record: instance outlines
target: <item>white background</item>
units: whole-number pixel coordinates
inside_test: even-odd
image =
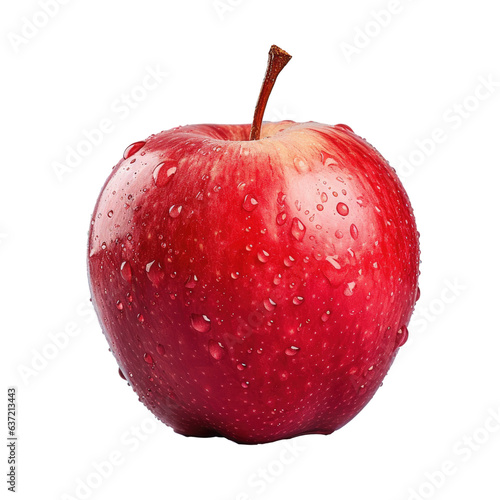
[[[498,196],[500,89],[498,6],[491,0],[458,1],[402,0],[398,0],[322,1],[209,0],[183,1],[69,0],[47,19],[38,1],[2,2],[1,155],[0,237],[2,349],[3,411],[6,415],[7,385],[18,389],[18,499],[118,498],[193,499],[372,499],[376,500],[500,498],[500,420],[500,389],[498,305]],[[102,184],[126,146],[155,132],[190,123],[250,123],[271,43],[290,51],[294,58],[281,75],[269,103],[266,119],[346,123],[371,143],[396,167],[411,198],[422,240],[421,297],[410,327],[410,337],[373,401],[349,425],[329,436],[308,436],[266,445],[242,446],[223,439],[186,438],[157,423],[122,379],[90,306],[86,270],[86,240],[91,212]],[[76,165],[57,175],[54,169],[105,118],[113,125]],[[149,68],[166,74],[153,90],[138,90]],[[96,472],[96,465],[111,458],[121,457],[112,471]],[[137,96],[132,108],[119,103],[124,93]],[[6,472],[7,448],[2,446],[2,470]],[[432,143],[433,133],[440,137],[440,144]],[[87,493],[81,482],[92,484]],[[132,437],[137,426],[141,437]]]

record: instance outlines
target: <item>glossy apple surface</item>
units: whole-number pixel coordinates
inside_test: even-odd
[[[407,335],[407,325],[416,302],[419,259],[418,235],[409,199],[396,175],[379,153],[347,126],[286,122],[263,124],[261,140],[248,141],[250,125],[202,125],[181,127],[154,135],[129,147],[110,175],[97,201],[89,233],[88,266],[92,298],[106,337],[124,375],[141,400],[159,419],[181,434],[193,436],[221,435],[240,443],[262,443],[309,433],[330,433],[350,421],[374,395]]]

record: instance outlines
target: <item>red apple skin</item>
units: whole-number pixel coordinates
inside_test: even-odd
[[[263,443],[310,433],[330,434],[350,421],[373,397],[407,336],[406,328],[416,301],[419,260],[418,234],[410,201],[395,173],[377,151],[346,126],[287,122],[264,124],[260,141],[247,141],[251,125],[201,125],[180,127],[154,135],[129,149],[110,175],[100,194],[91,222],[88,250],[88,268],[92,299],[105,335],[125,377],[144,404],[164,423],[186,436],[223,436],[239,443]]]

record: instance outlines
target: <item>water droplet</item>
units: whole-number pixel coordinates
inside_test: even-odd
[[[301,204],[299,200],[296,200],[295,202],[295,206],[298,211],[302,210],[301,209]]]
[[[277,203],[280,205],[284,205],[286,197],[286,194],[282,193],[284,192],[279,192],[277,198]]]
[[[224,356],[225,352],[225,350],[222,344],[212,339],[210,339],[208,343],[208,349],[210,354],[215,360],[219,360]]]
[[[276,274],[273,279],[273,284],[275,285],[279,285],[281,283],[282,275],[280,274]]]
[[[362,208],[367,206],[367,202],[366,201],[362,195],[361,195],[357,197],[357,204]]]
[[[340,270],[341,268],[341,267],[340,263],[335,259],[339,256],[327,256],[325,260],[331,264],[335,269]]]
[[[265,299],[263,303],[265,309],[269,312],[273,311],[278,303],[274,302],[271,298],[267,298],[269,299]]]
[[[357,239],[359,235],[357,226],[355,224],[351,224],[350,229],[350,233],[352,238],[355,240]]]
[[[242,208],[247,211],[249,212],[254,211],[258,204],[258,202],[253,195],[247,194],[244,199],[242,204]]]
[[[185,287],[189,289],[194,289],[198,281],[198,279],[196,275],[189,275],[185,282]]]
[[[192,313],[190,317],[191,319],[191,326],[197,331],[201,333],[205,333],[211,330],[211,320],[205,315]]]
[[[347,216],[349,212],[349,210],[346,204],[341,202],[337,204],[336,209],[338,213],[342,216]]]
[[[237,368],[239,371],[243,371],[246,367],[246,364],[244,363],[239,363],[238,365],[237,363]]]
[[[343,234],[342,231],[338,230],[336,230],[335,235],[336,237],[340,239],[343,238]]]
[[[247,389],[249,386],[249,382],[247,381],[243,382],[242,381],[241,386],[245,389]]]
[[[402,346],[407,342],[409,334],[408,330],[406,326],[402,326],[398,331],[397,333],[396,340],[396,348],[398,348]]]
[[[318,211],[322,211],[324,210],[324,206],[322,204],[318,204],[316,207]]]
[[[327,193],[323,192],[321,194],[320,200],[321,198],[321,202],[326,203],[328,199]]]
[[[295,346],[291,346],[285,349],[285,354],[288,356],[295,356],[301,348]]]
[[[164,277],[164,273],[161,267],[160,263],[153,260],[147,264],[146,264],[145,268],[148,278],[154,285],[158,286],[160,282]]]
[[[300,158],[295,158],[294,160],[294,164],[297,170],[298,170],[301,172],[305,171],[307,167],[306,163]]]
[[[119,367],[118,372],[120,377],[124,380],[126,380],[126,379],[121,369]]]
[[[338,124],[334,127],[353,133],[353,130],[348,126],[344,124]]]
[[[344,290],[344,295],[347,296],[351,296],[353,295],[353,291],[355,287],[355,282],[350,282],[348,283],[347,283],[346,287]]]
[[[169,216],[172,218],[177,218],[180,214],[182,210],[182,206],[180,205],[172,205],[169,210]]]
[[[416,298],[415,300],[418,301],[420,297],[421,293],[420,289],[421,288],[417,287]]]
[[[285,211],[281,212],[276,216],[276,222],[279,226],[283,225],[286,221],[287,216]]]
[[[133,295],[132,297],[131,293],[127,293],[127,298],[129,303],[132,303],[133,301]]]
[[[157,344],[156,351],[157,349],[157,353],[161,356],[164,356],[166,352],[166,351],[165,347],[161,344]]]
[[[329,311],[324,312],[321,317],[321,321],[324,322],[328,321],[329,317],[330,319],[331,311],[327,310]]]
[[[295,259],[291,256],[287,256],[289,257],[285,257],[284,261],[284,265],[287,267],[293,267],[291,266],[295,263]]]
[[[151,365],[153,364],[153,360],[152,356],[148,353],[145,353],[144,356],[144,361],[149,364]]]
[[[294,305],[301,305],[303,303],[304,299],[303,297],[299,296],[295,296],[292,301]]]
[[[145,320],[143,315],[139,313],[137,316],[137,318],[140,323],[144,323]]]
[[[144,141],[139,141],[130,145],[126,148],[124,152],[123,157],[125,160],[129,158],[135,154],[142,149],[142,147],[147,143]]]
[[[259,250],[257,254],[257,257],[260,262],[264,263],[268,262],[270,254],[267,251],[263,250]]]
[[[124,307],[120,300],[117,300],[116,305],[117,309],[121,311]]]
[[[111,218],[112,218],[114,213],[111,209],[107,214],[108,217]]]
[[[300,242],[303,240],[306,230],[306,229],[303,223],[299,219],[295,217],[292,221],[291,229],[291,233],[294,238],[298,241]]]
[[[239,278],[240,274],[239,272],[232,272],[230,276],[231,276],[231,278],[235,280]]]
[[[168,160],[158,164],[153,171],[153,178],[154,182],[157,187],[164,187],[170,181],[172,177],[176,172],[178,168],[174,164],[174,160]]]

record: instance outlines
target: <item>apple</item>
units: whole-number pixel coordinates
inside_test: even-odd
[[[274,45],[252,125],[199,125],[176,127],[130,145],[102,188],[92,218],[88,243],[88,269],[92,300],[104,332],[124,378],[154,415],[181,435],[202,437],[223,436],[239,443],[263,443],[310,433],[329,434],[346,424],[371,400],[408,335],[407,326],[418,296],[419,241],[413,212],[406,193],[394,170],[375,149],[345,125],[283,122],[261,124],[267,99],[278,74],[291,56]]]

